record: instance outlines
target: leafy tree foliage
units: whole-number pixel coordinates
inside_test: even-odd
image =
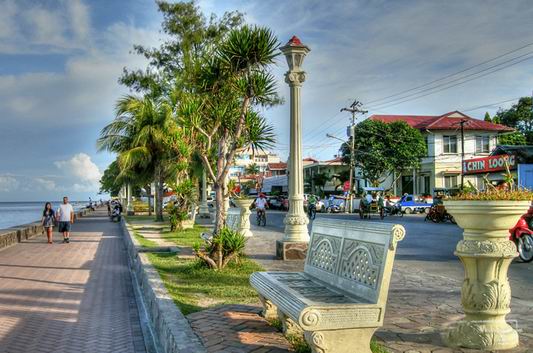
[[[158,96],[169,92],[176,81],[180,79],[185,68],[193,62],[195,58],[203,55],[206,48],[220,41],[230,30],[239,27],[243,22],[243,15],[237,11],[227,12],[219,19],[214,15],[206,18],[194,1],[175,2],[161,1],[156,1],[159,11],[163,17],[161,32],[166,35],[167,39],[160,47],[154,48],[135,45],[134,52],[148,59],[149,63],[146,69],[131,69],[125,68],[119,82],[136,91]]]
[[[259,174],[260,170],[258,165],[255,163],[253,163],[248,166],[247,166],[245,170],[246,174],[251,175],[255,175]]]
[[[324,194],[324,188],[327,181],[331,180],[331,177],[326,173],[317,173],[313,175],[312,180],[314,187],[318,187],[320,195],[323,196]]]
[[[530,145],[533,144],[533,122],[532,97],[521,97],[519,101],[510,108],[506,110],[500,109],[495,116],[493,122],[496,120],[500,123],[515,129],[524,136],[526,144]],[[509,138],[504,137],[504,141],[509,142],[523,142],[522,138],[517,135],[507,135]]]
[[[424,139],[421,133],[404,122],[401,121],[389,123],[371,120],[366,120],[355,126],[355,152],[354,157],[356,166],[360,168],[363,177],[369,181],[372,185],[377,186],[381,183],[391,174],[395,172],[399,175],[404,172],[419,167],[420,159],[427,155],[427,151]],[[341,150],[344,163],[350,163],[350,147],[348,142],[341,145]]]
[[[484,117],[484,121],[488,122],[492,122],[492,120],[489,113],[487,112],[486,112]]]
[[[109,193],[113,197],[117,197],[123,184],[119,180],[120,169],[117,160],[116,160],[110,164],[104,172],[100,180],[100,193]]]

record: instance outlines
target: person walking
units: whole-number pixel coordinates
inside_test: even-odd
[[[70,234],[71,226],[74,222],[74,211],[72,206],[69,202],[68,197],[65,196],[63,199],[63,204],[61,204],[57,211],[57,218],[59,222],[59,226],[58,229],[60,233],[63,233],[63,243],[69,243],[70,239]]]
[[[43,211],[42,219],[41,222],[46,232],[48,241],[48,245],[53,243],[53,230],[56,214],[55,216],[55,211],[54,211],[50,202],[46,202],[45,207]]]

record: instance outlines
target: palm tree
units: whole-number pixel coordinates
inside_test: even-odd
[[[255,175],[259,174],[260,170],[258,165],[255,163],[253,163],[249,165],[245,168],[245,173],[249,175]]]
[[[116,119],[102,129],[97,145],[98,149],[117,153],[120,166],[124,173],[130,174],[130,179],[143,174],[150,174],[156,184],[156,221],[163,221],[163,185],[166,177],[172,170],[172,164],[165,164],[165,161],[170,159],[172,141],[178,130],[172,107],[168,100],[157,98],[128,95],[118,100],[116,107]]]

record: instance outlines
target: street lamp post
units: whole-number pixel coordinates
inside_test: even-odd
[[[126,191],[127,195],[127,215],[132,215],[134,214],[134,210],[132,200],[132,192],[131,183],[130,185],[128,182]]]
[[[207,197],[207,178],[205,168],[202,173],[202,188],[201,201],[199,209],[199,214],[200,218],[210,218],[209,207],[208,208]]]
[[[286,45],[280,48],[286,58],[289,68],[285,75],[285,80],[290,88],[290,141],[289,170],[289,211],[284,221],[285,225],[285,235],[282,241],[277,243],[277,253],[279,258],[288,259],[287,254],[299,253],[294,258],[303,258],[307,249],[307,244],[309,241],[309,235],[307,227],[309,221],[304,211],[303,184],[302,144],[301,131],[302,120],[301,115],[301,104],[300,93],[301,87],[306,78],[306,74],[302,69],[303,61],[306,55],[310,50],[307,46],[303,45],[297,37],[293,36]]]

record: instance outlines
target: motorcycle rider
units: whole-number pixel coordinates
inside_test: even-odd
[[[257,199],[255,201],[255,206],[258,216],[262,213],[263,213],[266,218],[266,214],[267,202],[265,194],[261,193]]]
[[[314,216],[312,216],[312,212],[314,211],[314,215],[316,215],[316,210],[317,198],[314,194],[310,194],[307,199],[308,207],[308,213],[310,217],[314,219]]]

